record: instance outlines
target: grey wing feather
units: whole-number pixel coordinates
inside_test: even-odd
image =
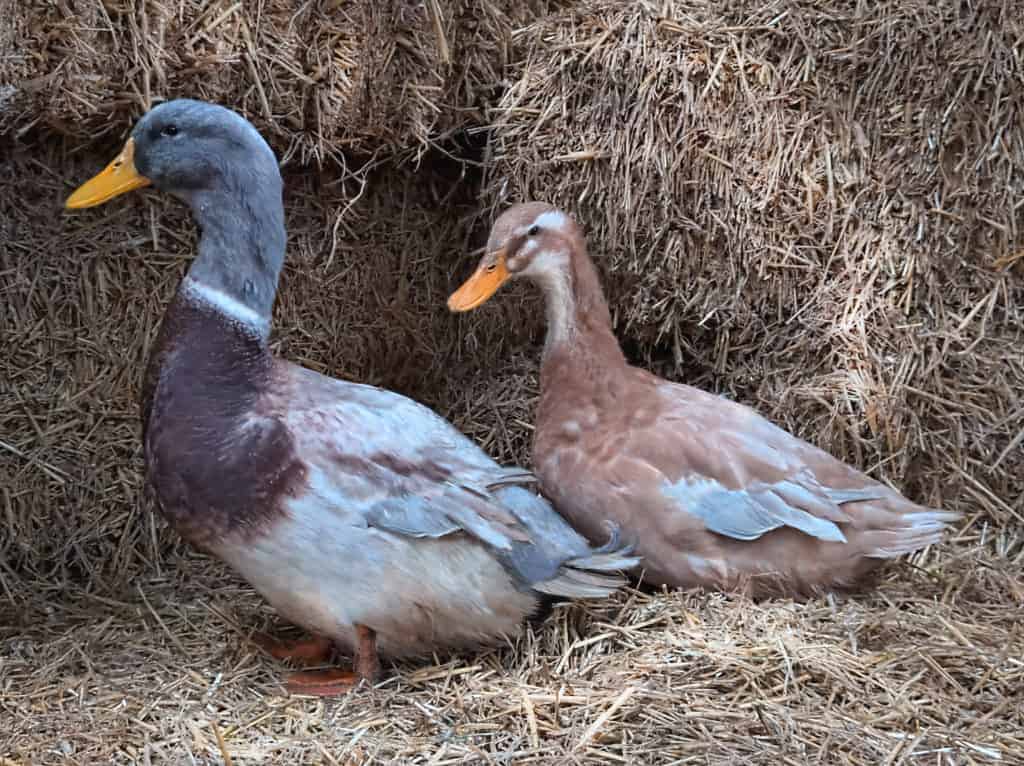
[[[687,509],[702,520],[707,529],[718,534],[740,540],[748,541],[757,539],[766,533],[784,526],[785,522],[776,518],[753,502],[746,492],[721,490],[709,493]]]
[[[378,503],[366,512],[365,517],[368,525],[413,538],[438,538],[447,536],[460,531],[459,526],[442,514],[435,513],[423,498],[407,497],[400,503],[385,501]]]
[[[766,502],[776,501],[780,507],[791,509],[803,509],[811,515],[837,523],[849,523],[850,517],[839,508],[838,502],[831,499],[829,492],[818,484],[813,477],[800,475],[797,480],[780,481],[767,487],[765,492],[759,493],[766,498]],[[770,495],[771,501],[767,499]]]
[[[407,536],[439,538],[459,532],[466,532],[498,550],[507,551],[512,547],[513,539],[525,536],[515,530],[517,520],[498,505],[486,492],[472,486],[447,482],[439,493],[434,487],[424,487],[417,493],[404,494],[379,501],[368,509],[365,515],[368,524]]]
[[[787,526],[797,529],[806,534],[825,541],[842,542],[847,542],[846,537],[833,519],[837,516],[847,518],[841,512],[818,516],[787,504],[771,491],[755,493],[756,500],[760,502],[761,509],[780,522],[780,526]]]
[[[373,527],[411,538],[441,538],[465,533],[491,548],[498,560],[524,584],[559,596],[607,596],[624,582],[611,572],[633,568],[639,563],[629,550],[593,549],[541,496],[521,486],[536,481],[532,473],[519,467],[502,467],[439,415],[404,396],[365,385],[330,379],[303,368],[288,367],[300,385],[318,393],[308,409],[288,408],[289,425],[310,463],[319,463],[330,484],[320,489],[351,517]],[[329,423],[325,439],[325,414]]]
[[[708,530],[734,539],[746,541],[756,540],[765,534],[785,526],[795,528],[809,535],[825,541],[846,542],[846,537],[835,522],[828,518],[815,515],[789,505],[781,496],[793,491],[794,484],[776,485],[756,491],[730,490],[711,480],[698,482],[677,483],[666,488],[666,494],[679,501],[683,508],[701,519]],[[846,517],[836,507],[831,516]],[[816,499],[815,505],[820,505],[822,501]]]
[[[739,540],[754,540],[769,532],[782,527],[791,527],[820,540],[846,543],[847,539],[837,523],[850,522],[850,518],[839,506],[845,503],[875,500],[884,496],[877,488],[842,490],[820,488],[820,495],[795,482],[781,482],[760,490],[729,490],[719,487],[703,494],[691,510],[702,519],[709,530]],[[813,512],[801,509],[797,504]]]
[[[500,474],[490,478],[486,487],[490,492],[507,486],[520,486],[526,484],[534,484],[538,483],[537,477],[531,472],[518,467],[501,467],[499,470]]]
[[[551,596],[574,598],[600,598],[606,596],[610,590],[614,590],[625,583],[624,578],[616,576],[591,574],[577,569],[565,568],[560,571],[559,576],[548,581],[544,581],[533,584],[533,589]]]
[[[828,495],[831,500],[838,505],[851,502],[855,502],[879,500],[886,496],[876,487],[868,487],[868,488],[845,490],[831,489],[827,489]]]

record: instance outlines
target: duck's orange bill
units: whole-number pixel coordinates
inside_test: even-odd
[[[134,139],[129,138],[121,152],[105,169],[78,188],[66,201],[65,207],[72,209],[86,208],[98,205],[129,191],[149,185],[151,181],[139,173],[134,164]]]
[[[480,265],[473,275],[449,297],[447,304],[449,309],[454,312],[469,311],[483,304],[507,281],[510,275],[506,265],[506,257],[504,251],[499,251],[491,256],[485,257]]]

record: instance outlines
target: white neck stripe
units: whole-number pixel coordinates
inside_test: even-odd
[[[251,308],[220,290],[198,281],[186,275],[182,285],[185,292],[190,294],[210,305],[218,311],[238,321],[265,330],[269,321]]]
[[[536,277],[544,285],[545,293],[547,320],[548,324],[545,345],[546,349],[554,348],[570,340],[575,331],[575,299],[572,293],[570,277],[565,264],[568,254],[563,251],[544,251],[530,266],[542,263]]]

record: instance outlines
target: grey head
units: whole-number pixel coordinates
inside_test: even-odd
[[[275,154],[253,125],[237,113],[220,105],[188,99],[177,99],[160,104],[145,114],[132,131],[131,136],[135,143],[134,158],[138,172],[150,180],[155,187],[191,202],[195,195],[219,190],[252,191],[258,186],[279,194],[281,187],[281,179]]]
[[[122,194],[150,184],[187,201],[202,230],[198,254],[181,289],[203,294],[206,298],[266,336],[285,253],[286,238],[282,197],[282,180],[276,159],[266,141],[248,121],[231,110],[214,104],[180,98],[156,106],[140,119],[120,154],[105,169],[77,189],[65,202],[67,208],[78,209],[102,204]]]
[[[236,112],[215,104],[188,99],[177,99],[153,107],[132,130],[135,169],[156,187],[188,202],[202,230],[198,256],[189,271],[189,283],[219,292],[256,314],[268,326],[284,257],[286,240],[282,196],[282,180],[275,154],[254,126]]]

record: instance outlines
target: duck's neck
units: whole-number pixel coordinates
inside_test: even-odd
[[[566,361],[598,358],[605,366],[625,365],[625,360],[617,340],[614,336],[609,308],[600,285],[598,273],[581,241],[570,252],[566,268],[553,270],[540,280],[545,295],[548,326],[543,358],[542,375],[553,366]]]
[[[193,213],[202,230],[197,256],[190,268],[181,289],[202,299],[233,319],[248,325],[263,338],[267,337],[280,274],[284,262],[286,239],[280,179],[265,178],[245,189],[223,189],[197,193],[190,201]]]

